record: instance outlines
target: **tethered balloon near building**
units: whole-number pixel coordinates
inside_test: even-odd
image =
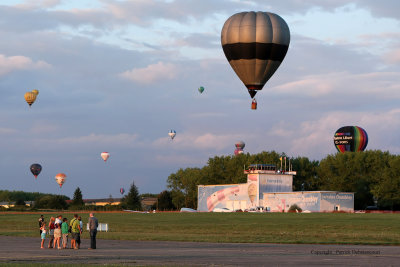
[[[340,128],[335,132],[334,139],[334,144],[337,150],[342,153],[347,152],[355,152],[364,151],[367,146],[368,142],[368,137],[367,133],[363,128],[356,126],[345,126]]]
[[[232,68],[247,88],[251,97],[254,98],[257,92],[262,89],[265,84],[272,76],[278,68],[286,55],[290,41],[290,33],[289,28],[285,21],[279,16],[273,13],[265,12],[243,12],[232,15],[225,23],[221,32],[221,43],[224,53]],[[253,98],[252,105],[252,110],[257,108],[256,101]]]

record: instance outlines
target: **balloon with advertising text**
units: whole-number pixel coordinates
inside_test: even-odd
[[[367,146],[368,142],[368,137],[367,133],[363,128],[356,126],[344,126],[339,129],[335,132],[334,139],[334,144],[337,150],[342,153],[347,152],[355,152],[364,151]]]

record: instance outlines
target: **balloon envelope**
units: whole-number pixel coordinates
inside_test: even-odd
[[[104,161],[107,161],[108,157],[109,159],[110,154],[107,152],[103,152],[102,151],[101,156]]]
[[[237,141],[239,142],[235,143],[235,147],[239,149],[242,149],[242,151],[245,146],[245,143],[242,141]]]
[[[120,188],[120,193],[123,195],[125,191],[124,188]]]
[[[201,93],[203,93],[204,89],[204,87],[202,86],[198,88],[198,91]]]
[[[367,133],[363,128],[356,126],[344,126],[339,129],[335,132],[334,139],[334,145],[338,151],[343,153],[348,151],[353,152],[364,151],[368,143],[368,137]]]
[[[176,135],[176,131],[174,130],[170,130],[170,132],[168,134],[172,140],[173,140]]]
[[[25,100],[29,105],[30,106],[35,102],[36,98],[36,94],[32,92],[26,92],[24,96]]]
[[[59,184],[60,188],[62,187],[62,186],[65,182],[67,176],[63,173],[58,173],[55,177],[56,182]]]
[[[242,12],[233,15],[225,22],[221,32],[221,43],[224,53],[232,68],[247,88],[252,99],[259,89],[260,91],[265,84],[272,76],[278,68],[286,55],[290,41],[290,32],[287,24],[281,17],[273,13],[265,12]]]
[[[36,179],[37,177],[40,173],[42,169],[42,166],[39,164],[35,163],[30,166],[30,170],[35,177]]]

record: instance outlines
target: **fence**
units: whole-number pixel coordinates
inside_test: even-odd
[[[98,223],[98,226],[97,231],[104,231],[108,232],[108,223]],[[89,232],[89,225],[87,222],[87,229]]]

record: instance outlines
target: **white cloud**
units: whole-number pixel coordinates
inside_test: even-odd
[[[76,145],[88,145],[90,146],[94,144],[100,144],[105,146],[116,145],[116,146],[131,147],[135,146],[135,143],[139,135],[133,134],[128,134],[124,133],[113,135],[95,134],[93,133],[87,136],[69,137],[54,139],[49,139],[41,140],[41,143],[46,143],[46,146],[63,145],[73,146]]]
[[[126,71],[120,74],[121,77],[128,79],[132,81],[147,84],[162,80],[172,80],[177,77],[178,73],[178,69],[174,64],[170,63],[165,63],[160,61],[159,63],[149,65],[144,68],[135,68],[131,70]]]
[[[18,132],[18,130],[10,128],[0,128],[0,135],[9,135],[14,134]]]
[[[234,142],[240,140],[241,136],[240,134],[222,134],[218,135],[210,133],[206,133],[199,135],[188,133],[177,133],[175,138],[172,142],[169,137],[161,138],[154,141],[153,144],[154,147],[166,146],[169,143],[174,149],[183,150],[197,149],[198,150],[205,150],[220,151],[229,147],[233,147]]]
[[[374,72],[358,74],[355,74],[347,72],[339,72],[337,73],[328,73],[317,75],[312,75],[304,76],[299,80],[283,84],[275,87],[276,91],[280,93],[284,93],[294,95],[307,95],[313,97],[320,97],[332,94],[340,95],[341,94],[351,97],[361,96],[367,94],[373,94],[377,99],[388,98],[400,98],[400,75],[396,72]]]
[[[383,58],[384,58],[385,62],[389,63],[390,64],[399,64],[400,62],[400,48],[398,48],[393,50],[392,50],[386,53]]]
[[[49,68],[51,65],[43,61],[39,61],[35,62],[31,59],[27,57],[23,56],[12,56],[8,57],[4,55],[0,54],[0,76],[7,74],[13,71],[19,70],[38,69]]]

